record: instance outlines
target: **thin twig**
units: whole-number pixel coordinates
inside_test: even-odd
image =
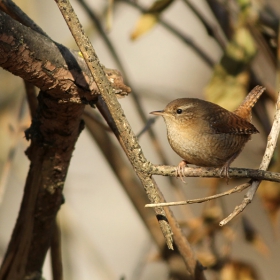
[[[259,169],[262,170],[267,170],[269,164],[273,155],[273,153],[275,149],[279,134],[280,128],[280,93],[279,91],[276,106],[276,110],[272,127],[270,134],[269,133],[266,149]],[[260,184],[262,179],[260,178],[259,180],[255,180],[253,181],[251,186],[244,197],[244,198],[241,204],[235,207],[234,211],[226,218],[220,222],[220,226],[222,226],[226,224],[245,209],[248,204],[250,204],[253,199],[256,192]]]
[[[246,183],[241,185],[240,185],[233,188],[225,192],[210,196],[201,198],[188,200],[184,201],[172,202],[163,203],[153,204],[146,204],[145,207],[156,207],[173,206],[184,205],[189,204],[200,203],[204,202],[218,198],[228,195],[232,194],[233,193],[240,192],[247,188],[251,185],[250,183]]]
[[[86,35],[80,22],[73,8],[68,0],[55,0],[78,46],[91,73],[96,83],[100,93],[105,102],[112,117],[112,121],[116,127],[115,133],[126,154],[129,159],[142,183],[149,198],[152,203],[160,202],[161,201],[156,184],[149,174],[145,170],[145,166],[148,170],[149,165],[135,136],[115,95],[112,87],[105,74],[103,69],[90,41]],[[172,231],[168,222],[165,212],[163,208],[154,208],[157,215],[161,229],[165,237],[167,245],[170,249],[173,249],[173,244]]]
[[[96,112],[93,111],[90,107],[86,107],[84,111],[83,115],[87,117],[92,121],[97,124],[104,130],[108,132],[112,132],[111,128],[103,122],[97,117],[99,117]]]
[[[250,204],[257,189],[261,181],[253,181],[250,188],[249,189],[244,197],[244,198],[241,203],[235,207],[233,212],[227,217],[220,222],[219,225],[222,226],[226,225],[226,224],[239,214],[245,209],[248,204]]]
[[[153,118],[148,118],[146,123],[145,125],[137,135],[137,138],[139,138],[146,132],[151,130],[152,125],[156,122],[157,118],[158,117],[151,117]]]
[[[187,5],[200,21],[202,23],[206,30],[209,36],[213,37],[219,45],[223,51],[224,48],[225,50],[226,44],[226,43],[219,32],[217,27],[210,23],[196,7],[188,0],[184,0],[183,2]]]

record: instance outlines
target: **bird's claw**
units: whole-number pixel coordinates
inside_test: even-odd
[[[176,169],[176,177],[180,177],[180,178],[183,183],[187,183],[186,182],[183,177],[185,176],[184,168],[188,166],[186,161],[182,160],[178,165]]]
[[[226,163],[220,170],[219,174],[221,178],[226,178],[226,181],[228,185],[230,177],[229,174],[229,165]]]

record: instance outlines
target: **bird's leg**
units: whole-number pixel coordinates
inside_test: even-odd
[[[241,151],[237,152],[230,157],[225,164],[221,167],[220,172],[219,174],[221,178],[227,178],[227,185],[228,183],[230,178],[229,175],[229,167],[230,165],[238,155],[240,152]]]
[[[184,175],[185,177],[184,168],[188,166],[187,163],[187,161],[183,160],[178,164],[176,171],[176,175],[178,178],[179,176],[181,180],[184,184],[185,183],[187,182],[183,179]]]

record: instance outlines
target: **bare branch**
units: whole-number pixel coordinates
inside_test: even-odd
[[[269,181],[280,182],[280,173],[273,172],[257,169],[233,168],[229,168],[229,174],[230,178],[252,178],[258,180],[265,180]],[[185,177],[195,177],[216,178],[220,178],[220,168],[196,167],[184,167],[184,173]],[[151,173],[154,175],[168,176],[177,177],[176,171],[178,167],[174,166],[156,165],[151,165]]]
[[[62,102],[70,101],[76,103],[82,104],[96,101],[97,97],[98,89],[84,61],[77,51],[70,50],[62,45],[54,42],[50,39],[20,24],[1,11],[0,12],[0,66],[12,73],[20,77],[56,98],[60,98]],[[122,94],[125,92],[130,92],[130,88],[124,85],[120,73],[116,70],[106,69],[106,74],[109,79],[114,85],[114,94]]]
[[[106,76],[98,58],[88,38],[85,34],[77,16],[74,11],[69,1],[55,0],[78,46],[91,73],[96,83],[101,95],[105,102],[112,117],[112,121],[115,123],[117,131],[114,131],[128,157],[135,169],[137,174],[141,181],[151,202],[160,202],[160,198],[158,194],[158,190],[153,179],[147,173],[145,170],[149,165],[149,164],[144,156],[141,148],[129,124],[124,116],[124,113],[113,92],[113,89]],[[158,217],[159,223],[166,240],[167,245],[171,249],[173,249],[173,245],[172,232],[167,220],[165,212],[163,208],[156,208],[155,211]]]
[[[160,207],[167,206],[174,206],[190,204],[206,202],[207,201],[222,197],[233,193],[240,192],[247,188],[251,185],[250,183],[246,183],[239,186],[237,186],[225,192],[218,194],[202,198],[188,200],[184,201],[172,202],[163,203],[153,204],[146,204],[145,207],[157,207],[162,206]]]
[[[276,106],[276,110],[272,127],[270,134],[269,133],[266,149],[259,169],[261,170],[265,170],[267,169],[273,155],[273,153],[275,149],[279,134],[280,128],[280,93],[279,91]],[[260,184],[262,179],[260,178],[259,180],[255,180],[253,181],[251,186],[244,197],[244,198],[241,204],[235,207],[234,211],[226,218],[220,222],[220,226],[222,226],[226,224],[230,221],[241,212],[245,209],[248,204],[250,204],[253,199],[256,192]]]

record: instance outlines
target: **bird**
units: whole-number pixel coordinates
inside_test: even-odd
[[[176,176],[183,181],[184,172],[184,168],[190,164],[202,167],[220,167],[220,177],[225,177],[229,179],[229,175],[228,171],[230,165],[240,153],[253,134],[260,133],[252,123],[252,108],[266,88],[259,86],[255,86],[235,111],[231,112],[220,106],[214,103],[195,98],[181,98],[173,100],[166,106],[164,110],[150,112],[150,114],[163,117],[167,130],[167,137],[171,147],[182,159],[177,168]]]

